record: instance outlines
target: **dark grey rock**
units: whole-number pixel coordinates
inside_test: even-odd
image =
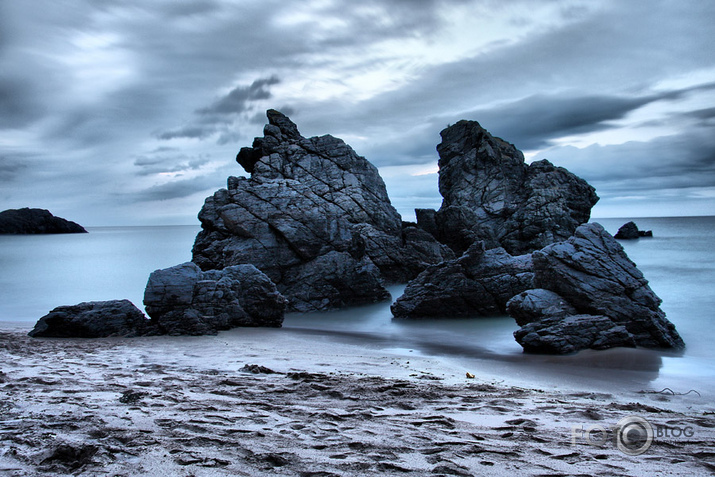
[[[549,318],[525,325],[514,333],[516,339],[522,346],[525,352],[551,354],[565,354],[572,353],[585,349],[605,349],[615,347],[635,347],[635,341],[633,336],[624,325],[616,323],[608,317],[604,316],[580,315],[569,315],[571,316]]]
[[[39,319],[34,328],[29,334],[31,337],[92,338],[111,337],[115,336],[130,337],[151,333],[151,323],[142,312],[128,300],[114,300],[109,301],[84,302],[76,305],[57,307],[48,314]]]
[[[392,314],[398,318],[485,316],[504,313],[507,301],[515,295],[533,286],[532,264],[530,254],[514,257],[501,248],[485,250],[482,242],[475,242],[460,258],[429,267],[408,284],[403,294],[391,307]]]
[[[591,207],[599,200],[592,186],[573,174],[544,160],[526,164],[522,153],[511,144],[490,134],[475,121],[464,120],[441,131],[442,141],[437,147],[439,155],[439,188],[443,201],[440,210],[416,209],[417,222],[420,226],[458,253],[462,253],[476,240],[483,240],[488,248],[502,247],[514,255],[524,254],[565,239],[572,235],[577,226],[589,220]]]
[[[0,212],[0,234],[51,234],[74,233],[88,233],[85,229],[77,223],[52,215],[49,211],[44,209],[23,208],[21,209],[11,209]]]
[[[452,251],[426,236],[403,229],[401,218],[389,201],[384,183],[375,167],[341,140],[330,136],[303,138],[289,118],[274,110],[269,110],[263,138],[255,138],[252,148],[242,148],[236,160],[251,174],[250,178],[229,177],[227,189],[220,190],[207,199],[199,215],[202,227],[193,247],[193,261],[205,271],[250,262],[269,276],[288,299],[290,310],[322,310],[386,299],[387,294],[381,281],[406,282],[427,266],[453,257]],[[338,265],[344,277],[337,277],[333,270],[319,267]]]
[[[518,325],[523,326],[529,323],[542,320],[548,317],[561,317],[578,314],[576,309],[567,302],[559,295],[549,290],[543,289],[531,289],[514,296],[508,301],[506,307],[507,312],[515,319]]]
[[[613,236],[617,239],[629,240],[636,239],[642,237],[652,237],[653,235],[652,231],[643,231],[639,230],[637,226],[634,222],[630,221],[619,228],[618,232]]]
[[[247,264],[227,267],[222,270],[203,271],[194,263],[189,262],[153,272],[150,276],[145,290],[144,304],[150,317],[159,334],[180,335],[193,335],[214,334],[219,331],[244,326],[280,327],[283,320],[286,302],[272,281],[255,267]]]
[[[529,336],[529,350],[536,350],[536,335],[549,336],[564,333],[561,337],[572,345],[588,343],[595,329],[610,338],[602,340],[596,340],[584,347],[629,346],[633,345],[654,348],[669,348],[680,349],[684,347],[683,341],[660,307],[661,301],[650,288],[642,273],[627,256],[622,247],[600,224],[592,223],[579,226],[573,237],[565,241],[550,245],[532,254],[534,270],[534,286],[554,292],[575,309],[579,315],[590,315],[601,317],[596,321],[586,319],[572,320],[562,326],[557,323],[570,317],[551,316],[548,308],[553,299],[540,302],[545,308],[538,311],[536,304],[527,313],[532,317],[545,316],[542,320],[528,323],[522,331],[516,331],[515,336],[520,343]],[[518,297],[510,308],[515,310],[520,321],[524,321],[524,309],[530,308],[521,305]],[[619,326],[623,327],[632,338],[614,346],[623,336]],[[607,328],[603,316],[612,322],[611,328]],[[553,348],[551,344],[545,344],[544,353]],[[556,338],[548,338],[550,343]]]

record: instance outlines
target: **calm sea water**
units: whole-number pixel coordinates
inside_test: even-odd
[[[492,373],[527,383],[534,379],[555,384],[596,384],[607,387],[621,386],[631,389],[659,389],[669,387],[677,392],[693,389],[715,396],[715,347],[711,344],[715,329],[715,217],[687,217],[683,218],[643,218],[635,220],[641,230],[652,229],[655,237],[622,242],[627,253],[645,275],[654,291],[663,299],[662,307],[688,344],[686,351],[679,355],[645,350],[617,349],[598,352],[588,351],[565,357],[525,355],[511,335],[517,326],[509,316],[472,319],[401,321],[392,320],[387,303],[325,313],[287,315],[283,330],[288,333],[297,333],[407,353],[417,353],[454,361],[455,365],[488,368]],[[91,227],[88,234],[32,236],[0,236],[0,321],[25,322],[28,328],[53,307],[87,301],[127,298],[141,308],[144,288],[150,272],[190,260],[192,241],[199,230],[198,226],[127,227]],[[597,219],[613,235],[624,219]],[[392,287],[393,298],[399,296],[403,287]]]

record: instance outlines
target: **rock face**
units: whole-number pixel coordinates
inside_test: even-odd
[[[255,138],[252,147],[241,149],[236,159],[251,176],[228,179],[228,186],[207,199],[198,217],[203,225],[193,247],[193,261],[204,270],[217,269],[239,264],[252,263],[271,278],[289,301],[289,309],[297,311],[322,310],[389,299],[381,279],[404,283],[429,265],[454,257],[451,251],[414,227],[404,227],[399,215],[390,203],[385,186],[376,168],[341,140],[331,136],[304,138],[290,119],[277,111],[269,110],[263,138]]]
[[[523,326],[527,324],[551,317],[563,318],[561,317],[578,314],[576,309],[557,294],[549,290],[543,289],[530,289],[512,297],[507,303],[507,311],[516,321],[519,326]]]
[[[636,345],[633,335],[622,325],[615,324],[609,317],[588,315],[569,315],[559,318],[549,318],[542,321],[527,324],[514,333],[515,338],[522,346],[525,352],[556,354],[564,354],[576,352],[585,349],[605,349],[615,347],[635,347]]]
[[[50,234],[73,233],[88,233],[85,229],[78,224],[53,215],[47,210],[41,209],[24,208],[20,209],[11,209],[0,212],[0,234]]]
[[[151,327],[150,322],[141,311],[128,300],[115,300],[111,301],[85,302],[77,305],[57,307],[38,321],[29,335],[35,337],[64,337],[95,338],[116,336],[131,337],[150,333]]]
[[[393,315],[398,318],[485,316],[504,313],[507,301],[515,295],[533,286],[532,264],[530,254],[514,257],[501,248],[485,250],[482,242],[474,242],[461,258],[429,267],[408,284],[403,295],[390,307]]]
[[[652,348],[684,348],[684,343],[672,323],[668,321],[660,307],[661,301],[650,288],[646,279],[625,253],[621,245],[596,222],[580,226],[572,237],[565,241],[550,245],[532,254],[535,287],[551,291],[532,290],[513,299],[507,305],[508,311],[525,327],[515,333],[516,338],[528,351],[564,353],[586,348],[600,348],[614,346],[640,346]]]
[[[637,239],[641,237],[652,237],[653,235],[652,231],[640,231],[637,226],[634,222],[630,221],[622,226],[618,231],[614,237],[617,239],[624,239],[626,240]]]
[[[222,270],[202,271],[195,263],[189,262],[166,269],[157,270],[150,275],[145,291],[144,304],[158,334],[181,335],[192,335],[213,334],[219,331],[241,326],[281,327],[283,320],[286,302],[273,283],[267,276],[251,265],[242,265],[227,267]]]
[[[502,247],[511,254],[518,255],[537,250],[551,243],[567,239],[579,225],[589,220],[591,207],[599,200],[592,186],[563,168],[556,167],[546,160],[526,164],[522,153],[511,144],[491,135],[476,122],[463,120],[441,131],[442,141],[437,147],[439,155],[439,189],[444,201],[439,210],[416,209],[418,225],[460,254],[476,240],[483,240],[488,248]]]

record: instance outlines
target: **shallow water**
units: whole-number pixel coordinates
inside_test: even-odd
[[[621,242],[629,256],[639,267],[663,301],[662,308],[684,338],[688,349],[681,355],[642,350],[620,349],[596,352],[589,351],[566,357],[524,355],[511,334],[518,328],[510,317],[409,321],[392,319],[388,302],[329,313],[289,314],[284,323],[284,332],[306,335],[320,335],[332,340],[358,343],[399,353],[419,353],[451,360],[457,366],[487,369],[508,379],[558,386],[572,384],[593,384],[603,388],[654,389],[669,387],[678,393],[693,389],[715,397],[715,348],[711,344],[715,303],[712,285],[715,278],[715,217],[645,218],[635,220],[641,230],[652,229],[655,237]],[[35,236],[0,236],[0,321],[22,321],[29,327],[40,317],[56,306],[88,301],[127,298],[141,308],[144,286],[151,271],[191,260],[191,247],[199,226],[169,226],[165,227],[111,227],[89,228],[90,234]],[[598,220],[610,233],[615,233],[625,219]],[[391,287],[394,299],[401,293],[402,287]]]

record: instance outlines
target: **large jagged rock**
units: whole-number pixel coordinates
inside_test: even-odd
[[[88,338],[115,337],[133,337],[151,333],[152,327],[145,315],[133,304],[128,300],[112,300],[110,301],[84,302],[76,305],[56,307],[48,314],[39,319],[34,328],[29,334],[33,337]]]
[[[88,233],[85,229],[77,223],[55,216],[45,209],[27,208],[20,209],[11,209],[0,212],[0,234],[51,234],[74,233]]]
[[[552,293],[533,290],[515,297],[507,304],[507,309],[524,327],[514,333],[517,341],[530,351],[557,353],[566,353],[589,347],[599,349],[612,346],[639,346],[653,348],[684,348],[683,340],[660,308],[661,301],[650,288],[642,273],[628,257],[622,247],[599,223],[579,225],[573,237],[565,241],[550,245],[532,254],[534,270],[534,286]]]
[[[475,242],[460,258],[429,267],[408,284],[403,294],[391,307],[392,314],[398,318],[485,316],[504,313],[507,301],[515,295],[531,287],[533,277],[531,257],[527,255],[513,257],[501,248],[485,250],[482,242]]]
[[[591,207],[599,200],[593,187],[573,174],[544,160],[526,164],[522,153],[511,144],[490,134],[475,121],[463,120],[441,131],[442,141],[437,147],[439,155],[439,189],[444,201],[439,210],[416,209],[418,224],[442,242],[449,245],[456,253],[462,253],[476,240],[483,240],[489,248],[502,247],[512,254],[517,255],[537,250],[551,243],[567,239],[579,225],[589,220]]]
[[[399,214],[390,203],[385,186],[375,167],[341,140],[331,136],[304,138],[290,119],[277,111],[269,110],[263,138],[255,138],[252,148],[241,148],[236,160],[251,174],[250,178],[229,177],[227,189],[221,189],[207,199],[199,215],[202,227],[193,247],[193,261],[206,271],[244,263],[253,264],[271,278],[289,301],[289,309],[297,311],[313,311],[379,301],[390,298],[381,281],[407,282],[427,266],[453,257],[453,253],[428,234],[419,233],[412,227],[404,227]]]
[[[283,321],[286,301],[269,278],[253,266],[247,264],[227,267],[221,270],[202,271],[195,263],[189,262],[173,267],[154,271],[150,276],[145,290],[144,305],[158,334],[181,335],[195,335],[212,334],[235,327],[280,327]]]

